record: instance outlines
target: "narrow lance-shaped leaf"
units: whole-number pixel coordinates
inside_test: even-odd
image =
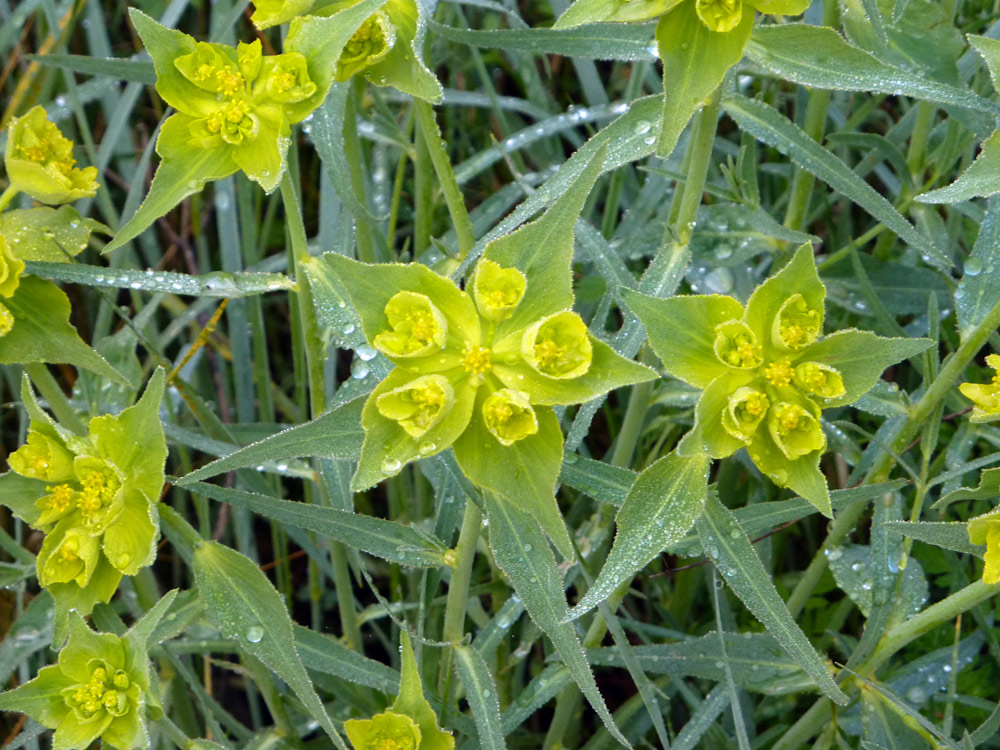
[[[464,686],[466,694],[478,731],[479,747],[485,750],[505,750],[506,746],[501,726],[500,708],[495,684],[484,659],[475,649],[464,646],[455,646],[456,668]]]
[[[340,750],[347,750],[347,746],[336,729],[315,689],[295,648],[293,627],[283,599],[272,586],[263,572],[250,560],[236,551],[215,542],[207,541],[196,547],[193,558],[193,568],[199,593],[206,605],[206,612],[225,637],[239,642],[244,650],[264,663],[289,685],[315,720],[319,723]]]
[[[833,680],[822,659],[794,620],[750,541],[729,510],[723,506],[714,493],[710,493],[703,514],[697,522],[698,531],[704,548],[711,557],[725,580],[736,594],[786,651],[813,679],[828,698],[841,705],[847,705],[848,699]]]
[[[573,625],[565,622],[567,610],[562,580],[553,554],[541,529],[532,517],[490,492],[483,495],[490,521],[489,532],[490,545],[497,563],[507,575],[531,617],[550,639],[582,692],[604,723],[610,733],[625,746],[630,746],[617,727],[603,700]]]
[[[917,196],[916,200],[922,203],[938,203],[951,204],[965,201],[980,197],[991,197],[1000,191],[1000,130],[992,134],[982,145],[980,152],[973,163],[950,185]]]
[[[709,458],[703,454],[685,458],[671,452],[641,473],[626,497],[616,519],[617,531],[613,547],[597,579],[580,602],[570,612],[571,617],[576,618],[606,599],[621,585],[669,546],[684,537],[702,511],[707,493],[707,473]]]

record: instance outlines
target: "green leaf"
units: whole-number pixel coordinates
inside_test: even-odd
[[[23,276],[16,292],[12,297],[3,299],[2,303],[15,319],[11,331],[0,338],[0,364],[22,364],[36,362],[73,364],[125,385],[130,385],[127,379],[90,347],[85,344],[69,321],[71,310],[69,299],[60,289],[50,282],[31,276]]]
[[[295,643],[296,648],[308,669],[333,676],[356,684],[366,686],[390,695],[397,692],[399,684],[399,675],[396,671],[380,662],[370,659],[346,647],[337,638],[294,624]]]
[[[915,522],[891,521],[884,524],[888,529],[905,537],[946,549],[983,558],[985,554],[985,545],[972,544],[969,539],[968,523],[964,522]],[[999,493],[994,492],[991,497]]]
[[[880,574],[873,562],[873,546],[848,544],[832,549],[827,557],[830,570],[839,587],[856,603],[865,617],[870,617],[874,598],[875,577]],[[896,615],[908,619],[921,609],[928,596],[928,585],[919,561],[910,557],[897,585],[894,574],[889,585],[893,588],[892,594]],[[911,526],[905,522],[888,521],[883,524],[885,528],[899,530],[901,526]],[[970,546],[965,525],[961,524],[966,546]]]
[[[413,567],[438,567],[444,565],[444,553],[448,550],[443,542],[419,529],[341,509],[279,499],[280,498],[197,482],[186,485],[190,491],[255,513],[281,523],[312,531],[386,560]]]
[[[179,31],[163,26],[137,8],[130,8],[129,17],[144,46],[152,59],[156,74],[155,84],[157,93],[171,106],[183,111],[190,102],[206,98],[206,93],[193,84],[173,65],[175,58],[195,52],[196,42],[192,37]]]
[[[392,710],[410,716],[419,727],[421,736],[420,750],[451,750],[455,746],[454,738],[449,732],[443,731],[439,728],[436,716],[429,702],[424,695],[419,669],[408,633],[404,630],[400,632],[401,644],[401,673],[397,698],[392,706]],[[468,698],[472,702],[474,697],[469,693]],[[481,659],[476,651],[475,656]],[[482,700],[488,696],[480,696]]]
[[[750,541],[729,510],[722,505],[712,492],[705,505],[705,512],[697,522],[698,532],[705,550],[709,553],[723,578],[746,606],[785,650],[810,676],[825,695],[836,703],[846,706],[848,699],[832,679],[823,660],[795,622]]]
[[[84,55],[58,54],[47,54],[37,55],[31,54],[24,57],[43,65],[48,65],[83,74],[104,76],[120,80],[152,85],[156,83],[157,77],[153,61],[125,58],[92,57]]]
[[[987,209],[971,254],[965,261],[963,276],[954,295],[959,334],[964,342],[985,319],[998,302],[995,291],[1000,283],[1000,197],[988,200]]]
[[[910,96],[917,99],[947,105],[963,107],[992,114],[998,111],[996,105],[966,89],[938,82],[927,76],[921,76],[882,61],[871,54],[847,42],[834,28],[797,24],[761,25],[754,30],[746,50],[748,58],[784,79],[806,86],[819,88]]]
[[[116,234],[113,240],[103,248],[102,253],[107,254],[123,246],[140,235],[158,219],[165,215],[185,198],[201,191],[206,182],[226,178],[240,169],[234,160],[230,149],[208,149],[185,146],[185,157],[178,159],[168,158],[164,152],[164,139],[174,139],[186,145],[188,137],[187,116],[179,113],[171,116],[163,123],[157,143],[157,151],[163,158],[155,174],[148,193],[138,210]]]
[[[561,195],[542,216],[511,233],[489,242],[481,256],[505,268],[517,268],[527,278],[527,288],[524,296],[511,317],[498,324],[496,335],[498,342],[510,333],[521,329],[550,314],[570,308],[574,301],[571,268],[574,246],[574,227],[595,182],[602,172],[607,149],[601,148],[589,156],[583,168]],[[539,248],[546,248],[544,253],[537,252]]]
[[[911,246],[947,267],[951,265],[946,255],[902,216],[891,203],[855,173],[840,159],[817,143],[804,131],[767,104],[737,95],[725,95],[723,99],[723,107],[742,129],[783,153],[804,169],[814,175],[857,204]]]
[[[576,0],[557,20],[554,29],[567,29],[585,24],[592,24],[600,22],[635,23],[654,19],[662,15],[683,0]]]
[[[501,725],[500,708],[495,684],[484,659],[475,649],[457,644],[454,648],[456,669],[465,688],[465,693],[475,721],[479,740],[478,746],[484,750],[505,750],[506,746]]]
[[[824,409],[851,403],[871,389],[889,366],[914,356],[928,349],[934,342],[929,339],[917,338],[912,339],[880,337],[868,331],[849,329],[836,332],[823,338],[801,351],[799,357],[802,361],[812,361],[831,366],[837,369],[843,377],[845,392],[842,397],[822,401]]]
[[[365,399],[358,398],[328,412],[309,422],[290,428],[219,459],[177,480],[177,485],[184,485],[226,472],[283,459],[309,456],[343,460],[354,460],[359,456],[363,435],[359,420]]]
[[[572,618],[578,617],[609,597],[613,592],[669,546],[684,537],[702,511],[707,493],[708,457],[703,454],[685,458],[673,452],[657,461],[641,473],[629,492],[616,518],[617,529],[614,544],[596,580],[581,600],[569,613]]]
[[[1000,131],[996,131],[982,144],[980,153],[972,164],[951,184],[946,187],[930,191],[917,196],[916,200],[922,203],[938,203],[951,204],[969,200],[979,197],[991,197],[1000,191]]]
[[[720,375],[733,370],[721,362],[714,351],[714,328],[725,321],[742,319],[744,312],[742,305],[731,297],[720,295],[697,295],[677,296],[667,299],[652,297],[630,290],[624,292],[625,303],[634,312],[646,329],[650,346],[660,359],[669,374],[698,388],[705,388]]]
[[[969,34],[966,38],[970,44],[982,57],[987,65],[994,88],[996,91],[1000,92],[1000,41],[984,36],[973,35]]]
[[[443,96],[441,84],[424,63],[422,52],[426,22],[424,18],[425,6],[413,0],[387,0],[383,8],[395,28],[397,41],[382,59],[365,69],[363,74],[366,79],[379,86],[392,86],[406,94],[435,103],[440,102]]]
[[[91,232],[99,232],[110,235],[111,231],[107,226],[95,220],[82,217],[72,206],[64,205],[57,209],[46,207],[12,210],[0,214],[0,231],[8,240],[12,254],[21,261],[45,261],[65,263],[88,247]]]
[[[44,482],[22,476],[12,471],[0,475],[0,503],[11,511],[14,516],[33,526],[37,521],[41,511],[35,506],[35,501],[47,494]]]
[[[728,70],[742,58],[744,49],[753,28],[754,12],[744,12],[738,25],[732,31],[721,33],[710,30],[697,15],[695,1],[680,3],[660,19],[656,29],[656,37],[660,57],[663,62],[664,100],[662,115],[662,127],[656,153],[662,158],[669,157],[679,137],[692,116],[721,84]]]
[[[274,589],[263,572],[250,560],[234,550],[212,541],[205,541],[196,549],[193,558],[193,569],[199,593],[206,606],[206,612],[225,637],[238,642],[243,650],[260,660],[285,681],[302,702],[308,712],[322,727],[340,750],[347,750],[316,691],[294,646],[294,630],[283,599]]]
[[[484,498],[490,523],[489,530],[490,545],[497,563],[507,575],[531,617],[550,639],[581,691],[601,718],[611,735],[625,746],[630,746],[615,724],[599,691],[574,627],[565,621],[567,610],[562,581],[554,556],[536,520],[510,503],[487,491]]]
[[[931,506],[931,508],[942,512],[952,503],[964,500],[992,500],[1000,495],[1000,468],[985,469],[981,474],[979,484],[976,488],[962,487],[947,493]]]
[[[765,360],[769,359],[774,348],[773,322],[788,299],[796,294],[801,294],[809,309],[818,312],[820,332],[822,328],[826,290],[818,275],[811,244],[804,244],[796,250],[790,261],[755,289],[747,303],[745,321],[757,337],[764,350]]]
[[[235,298],[295,289],[294,282],[282,273],[240,273],[212,272],[200,275],[191,275],[166,271],[154,272],[150,269],[143,271],[92,266],[80,263],[54,263],[38,261],[27,261],[25,272],[57,281],[92,286],[213,298]]]
[[[586,494],[598,501],[621,506],[637,477],[636,472],[574,454],[568,454],[564,458],[559,479],[561,483]]]
[[[643,61],[653,62],[657,58],[650,46],[654,30],[647,25],[620,24],[590,25],[580,28],[543,28],[480,30],[457,28],[432,22],[430,26],[436,34],[446,39],[483,48],[498,48],[508,50],[519,50],[540,55],[553,54],[602,60]],[[643,0],[633,0],[632,4],[648,4]],[[581,5],[579,0],[572,7]]]
[[[534,407],[539,428],[536,433],[516,441],[510,446],[502,446],[488,430],[481,416],[483,402],[487,396],[486,389],[480,389],[473,417],[466,430],[454,445],[455,457],[464,473],[474,484],[495,492],[533,518],[543,529],[567,560],[575,559],[574,548],[555,498],[555,489],[561,463],[563,439],[558,420],[550,407]]]

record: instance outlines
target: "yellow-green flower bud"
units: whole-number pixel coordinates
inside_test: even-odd
[[[60,204],[95,195],[98,187],[96,181],[97,171],[96,167],[76,168],[72,142],[63,136],[56,125],[49,120],[43,107],[37,106],[12,123],[9,130],[5,156],[6,171],[12,187],[28,194],[37,200],[49,204]]]
[[[379,333],[373,341],[374,347],[391,357],[415,357],[424,356],[438,351],[444,347],[447,334],[447,322],[443,314],[426,295],[404,291],[396,293],[386,304],[384,311],[391,330]]]
[[[263,63],[262,45],[260,39],[255,39],[251,44],[240,42],[237,46],[237,61],[240,73],[246,81],[254,81],[259,77]]]
[[[835,399],[845,394],[845,388],[841,373],[833,367],[820,363],[808,361],[799,364],[795,367],[793,379],[795,386],[805,393],[825,399]]]
[[[564,311],[543,318],[527,328],[524,333],[521,344],[521,352],[524,359],[541,374],[558,379],[569,379],[581,376],[589,370],[592,360],[592,347],[586,325],[577,313]]]
[[[809,413],[800,405],[781,401],[770,409],[767,419],[768,429],[774,441],[782,452],[788,459],[793,460],[826,447],[826,440],[816,416]]]
[[[336,78],[340,81],[345,81],[355,74],[375,64],[384,58],[395,43],[395,30],[389,18],[381,11],[377,11],[362,24],[345,46],[338,61]]]
[[[696,13],[705,26],[712,31],[722,33],[728,32],[735,28],[742,20],[743,6],[742,0],[696,0]]]
[[[743,322],[739,320],[730,320],[716,326],[713,346],[715,354],[722,363],[728,366],[740,369],[752,369],[757,367],[761,364],[762,358],[761,348],[753,331]]]
[[[808,304],[801,294],[794,294],[783,303],[774,321],[772,333],[775,344],[787,349],[798,350],[816,341],[821,333],[822,323],[822,311],[809,308]]]
[[[345,722],[345,730],[354,750],[416,750],[420,747],[421,730],[411,717],[389,710],[365,720],[352,719]]]
[[[377,408],[384,417],[395,421],[412,437],[417,438],[422,436],[439,423],[451,410],[454,404],[454,390],[446,377],[437,373],[418,378],[403,386],[379,395],[376,401]]]
[[[995,370],[995,374],[991,382],[986,384],[963,383],[959,385],[959,391],[975,405],[969,421],[976,422],[992,421],[1000,418],[1000,355],[991,354],[986,357],[986,364]]]
[[[484,318],[491,321],[498,321],[510,317],[525,294],[526,286],[526,277],[517,268],[504,268],[491,260],[479,260],[473,280],[473,296],[480,314]]]
[[[12,470],[23,476],[48,482],[63,482],[73,478],[73,456],[58,440],[34,430],[29,430],[25,444],[7,458]]]
[[[81,586],[86,586],[97,563],[99,555],[99,540],[92,536],[82,527],[70,527],[59,533],[59,529],[46,537],[42,551],[39,555],[37,570],[39,582],[45,588],[54,583],[67,583],[73,580]]]
[[[500,389],[488,396],[484,402],[482,409],[484,421],[488,430],[502,445],[509,446],[518,440],[537,433],[538,423],[536,415],[530,403],[528,393],[510,389]]]
[[[247,83],[237,62],[224,53],[222,46],[204,42],[196,42],[195,52],[177,57],[174,61],[174,66],[186,79],[202,90],[225,97],[231,97],[246,91]]]
[[[726,407],[722,413],[722,423],[727,432],[738,439],[746,443],[750,442],[767,413],[770,403],[767,395],[751,387],[741,387],[730,396]]]
[[[0,232],[0,297],[11,297],[19,286],[20,276],[24,269],[24,263],[13,255],[6,237]]]
[[[7,307],[0,302],[0,338],[8,334],[12,330],[14,323],[14,318]]]
[[[971,543],[979,545],[986,545],[985,564],[982,581],[987,584],[994,584],[1000,581],[1000,512],[994,511],[983,516],[969,520],[968,531]]]
[[[317,88],[309,77],[306,58],[298,53],[286,53],[267,58],[267,65],[263,80],[267,94],[272,100],[282,103],[296,103],[308,98],[316,92]]]

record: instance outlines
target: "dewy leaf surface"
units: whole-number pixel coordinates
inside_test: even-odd
[[[675,452],[665,456],[641,473],[629,492],[616,518],[617,531],[614,543],[597,579],[570,614],[574,619],[609,597],[612,593],[670,545],[683,538],[701,513],[707,494],[708,457],[703,454],[683,458]]]
[[[847,705],[848,699],[833,680],[823,660],[795,622],[750,541],[730,511],[722,505],[714,493],[710,493],[703,514],[697,522],[698,531],[704,548],[713,560],[720,574],[741,600],[786,651],[812,678],[827,697],[841,705]]]

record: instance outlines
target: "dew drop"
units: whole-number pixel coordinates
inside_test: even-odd
[[[982,263],[980,259],[974,257],[969,259],[965,262],[964,269],[965,276],[977,276],[983,269]]]
[[[419,449],[419,453],[423,456],[429,456],[433,454],[437,449],[437,445],[433,442],[428,441],[420,444]]]
[[[251,626],[246,633],[246,639],[251,643],[260,643],[264,636],[264,630],[259,626]]]
[[[351,374],[354,379],[361,380],[365,378],[370,372],[370,367],[363,359],[355,359],[352,363],[350,368]]]
[[[401,468],[401,463],[398,459],[391,457],[387,457],[382,461],[381,466],[382,472],[388,475],[392,475],[398,472]]]
[[[634,131],[636,135],[643,135],[647,133],[651,130],[651,123],[646,120],[639,120],[635,126]]]

